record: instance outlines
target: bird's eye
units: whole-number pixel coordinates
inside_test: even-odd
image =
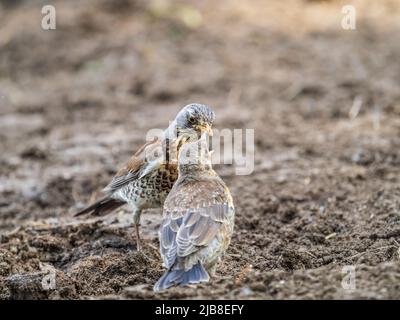
[[[194,116],[190,116],[188,119],[188,122],[192,124],[194,124],[196,119],[195,118]]]

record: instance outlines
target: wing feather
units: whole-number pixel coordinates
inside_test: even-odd
[[[160,250],[163,258],[164,264],[167,268],[170,268],[174,262],[176,258],[177,246],[176,241],[176,237],[179,227],[182,222],[182,217],[175,220],[167,218],[169,219],[164,219],[162,226],[160,230]]]
[[[131,158],[116,174],[112,180],[104,189],[105,192],[112,193],[123,186],[135,180],[144,176],[149,170],[145,169],[153,163],[148,162],[147,155],[154,151],[161,146],[160,140],[156,137],[151,141],[145,143]]]
[[[194,188],[191,184],[172,189],[164,208],[164,217],[160,232],[160,241],[161,253],[166,267],[170,268],[178,258],[183,258],[200,250],[210,244],[217,235],[223,223],[228,219],[229,209],[228,199],[225,193],[225,188],[221,181],[217,179],[212,183],[197,183]],[[185,194],[190,200],[190,205],[182,198]],[[216,197],[207,199],[211,193]]]

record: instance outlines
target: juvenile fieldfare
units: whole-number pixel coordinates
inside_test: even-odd
[[[193,284],[209,281],[210,276],[214,276],[217,265],[229,245],[234,226],[234,217],[235,213],[232,198],[228,188],[222,180],[212,168],[211,161],[211,155],[202,138],[201,140],[183,145],[179,152],[178,179],[164,202],[163,219],[160,229],[160,250],[164,266],[168,269],[153,287],[155,291],[166,289],[172,286]]]
[[[200,104],[189,104],[182,109],[171,124],[164,132],[162,136],[144,144],[116,174],[110,183],[103,189],[105,196],[93,204],[75,214],[77,216],[85,214],[98,215],[104,215],[125,204],[129,205],[133,213],[137,244],[137,250],[140,251],[141,244],[139,232],[140,217],[143,209],[161,207],[178,176],[177,165],[177,153],[182,144],[191,141],[197,141],[204,131],[212,134],[212,125],[215,118],[214,112],[208,106]]]

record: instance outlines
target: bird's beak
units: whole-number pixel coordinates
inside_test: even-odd
[[[212,127],[208,124],[204,124],[206,125],[203,125],[201,129],[202,129],[202,131],[207,133],[209,136],[213,136],[213,132]]]

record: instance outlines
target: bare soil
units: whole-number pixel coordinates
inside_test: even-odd
[[[0,299],[174,298],[315,299],[400,298],[400,150],[400,4],[396,1],[353,1],[357,10],[357,29],[346,31],[341,28],[342,6],[352,1],[190,1],[89,0],[81,1],[12,1],[0,0]],[[121,164],[144,142],[147,129],[165,127],[181,107],[190,102],[201,102],[213,107],[217,115],[215,128],[255,128],[255,172],[246,176],[235,175],[235,165],[219,165],[215,168],[231,189],[237,212],[235,232],[231,245],[219,271],[223,278],[195,288],[176,288],[155,295],[151,287],[163,272],[158,251],[157,231],[161,217],[161,209],[143,214],[142,231],[145,242],[144,253],[137,253],[131,217],[126,208],[101,219],[74,219],[73,213],[97,197]],[[52,3],[57,9],[57,30],[41,30],[41,7]],[[342,286],[342,268],[349,265],[356,267],[356,289],[346,291]],[[51,268],[56,274],[56,289],[44,291],[41,282]]]

